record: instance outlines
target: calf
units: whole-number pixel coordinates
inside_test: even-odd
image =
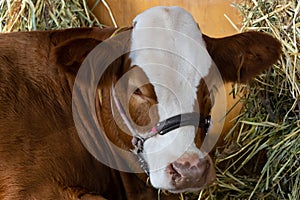
[[[246,82],[276,62],[280,53],[280,43],[268,34],[254,32],[244,33],[225,38],[215,39],[202,34],[191,15],[179,7],[155,7],[137,16],[132,27],[120,30],[109,28],[80,28],[57,31],[25,32],[1,34],[0,47],[0,105],[0,199],[156,199],[158,193],[154,188],[167,190],[173,193],[198,190],[210,184],[215,178],[213,161],[208,153],[218,140],[223,116],[219,116],[218,111],[225,105],[218,105],[218,97],[222,92],[223,82]],[[90,64],[99,65],[125,46],[130,49],[109,65],[101,77],[88,76],[88,80],[80,77],[87,72],[81,69]],[[123,33],[130,37],[122,37],[122,42],[102,42],[116,34],[115,38]],[[130,159],[115,152],[116,147],[138,156]],[[147,185],[145,174],[134,174],[129,172],[140,172],[141,167],[149,174],[151,186]],[[88,94],[89,82],[98,83]],[[161,197],[165,199],[178,199],[175,195]],[[137,159],[141,160],[143,166],[136,167]],[[102,44],[110,47],[103,51]],[[100,138],[108,142],[100,141],[96,138]],[[107,156],[108,162],[102,161]],[[126,165],[121,170],[120,165]],[[105,137],[96,134],[102,133]]]

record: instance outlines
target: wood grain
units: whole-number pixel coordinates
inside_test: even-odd
[[[236,9],[231,4],[238,1],[236,0],[169,0],[105,0],[109,6],[118,25],[119,26],[126,26],[131,25],[131,22],[135,16],[147,9],[154,6],[164,5],[169,6],[176,5],[182,7],[191,13],[199,24],[202,31],[204,33],[214,37],[217,37],[229,35],[236,33],[236,31],[225,17],[225,13],[235,24],[239,26],[241,22],[241,17]],[[112,26],[113,24],[108,12],[104,5],[100,2],[96,8],[95,6],[94,12],[97,17],[103,24]],[[91,8],[95,4],[96,0],[89,0],[88,3]]]

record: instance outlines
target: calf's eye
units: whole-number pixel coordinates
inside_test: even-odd
[[[138,87],[134,92],[135,95],[142,95],[142,93],[140,89]]]

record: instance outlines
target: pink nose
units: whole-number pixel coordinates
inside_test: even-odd
[[[215,172],[213,164],[209,155],[208,155],[203,158],[199,158],[197,155],[194,154],[190,155],[186,155],[172,163],[167,167],[167,172],[171,178],[171,183],[175,188],[177,190],[182,190],[197,189],[201,188],[206,185],[210,184],[215,178]]]

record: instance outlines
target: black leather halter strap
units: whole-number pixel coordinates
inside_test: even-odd
[[[162,135],[163,135],[171,131],[180,127],[187,126],[193,126],[201,128],[205,128],[204,129],[206,133],[208,128],[209,128],[210,120],[210,116],[205,117],[195,112],[190,113],[180,114],[173,117],[167,119],[156,124],[156,126],[151,130],[157,132],[157,134]]]
[[[163,135],[178,128],[186,126],[193,126],[201,128],[203,128],[206,134],[210,125],[211,117],[209,116],[205,117],[196,112],[192,112],[190,113],[186,113],[177,115],[157,123],[155,127],[152,128],[151,134],[146,137],[142,137],[138,135],[134,136],[132,141],[133,145],[137,148],[137,153],[142,153],[143,151],[143,143],[148,139],[156,135]]]

